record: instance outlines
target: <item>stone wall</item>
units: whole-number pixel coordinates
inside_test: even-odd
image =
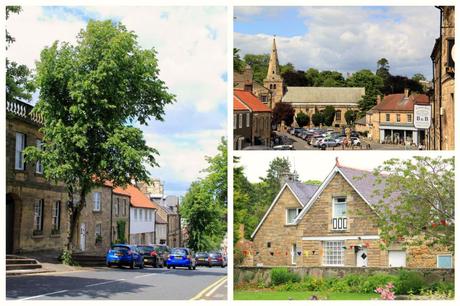
[[[118,194],[113,193],[113,201],[112,208],[113,206],[112,219],[112,241],[115,242],[119,239],[118,234],[117,225],[119,221],[125,222],[125,230],[124,234],[125,242],[128,242],[129,238],[130,220],[130,197],[126,195]],[[117,212],[116,205],[119,205],[118,214]]]
[[[358,274],[368,276],[378,273],[384,273],[397,275],[401,269],[397,268],[369,268],[347,267],[287,267],[291,272],[295,272],[302,277],[311,276],[319,278],[330,277],[343,277],[349,274]],[[262,282],[268,285],[271,280],[271,267],[247,267],[241,266],[234,268],[234,285],[240,285],[246,283],[258,284],[258,283]],[[439,281],[454,282],[454,269],[405,269],[422,273],[426,281],[430,284]]]

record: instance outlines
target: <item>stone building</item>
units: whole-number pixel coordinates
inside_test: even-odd
[[[379,95],[377,98],[376,105],[369,110],[366,115],[366,124],[369,131],[370,138],[381,143],[388,143],[403,144],[408,143],[417,145],[421,144],[425,145],[427,133],[425,129],[417,129],[414,125],[414,105],[429,105],[429,97],[424,94],[410,94],[407,88],[403,94],[391,94],[383,97],[383,101]]]
[[[429,267],[452,268],[453,254],[444,250],[425,247],[411,247],[406,250],[399,245],[394,245],[386,249],[382,249],[376,217],[375,207],[380,200],[387,201],[383,197],[373,195],[374,188],[383,188],[383,183],[376,182],[376,177],[370,172],[341,166],[338,161],[328,176],[320,186],[304,184],[296,181],[287,181],[282,188],[251,236],[253,240],[253,261],[256,266],[298,266],[302,267],[329,266],[362,267]]]
[[[296,87],[288,86],[282,100],[283,103],[290,103],[295,110],[295,116],[300,112],[307,114],[311,119],[314,113],[325,111],[323,110],[328,106],[332,106],[335,110],[335,116],[332,125],[338,127],[346,125],[345,113],[348,111],[358,111],[358,104],[365,92],[365,88],[343,87]],[[313,125],[312,120],[309,125]]]
[[[234,149],[241,149],[247,146],[261,145],[270,146],[271,142],[271,126],[272,110],[264,104],[250,91],[234,89],[234,106],[238,107],[234,111],[233,117],[234,129]]]
[[[32,106],[22,102],[7,102],[6,110],[6,253],[23,253],[38,252],[59,253],[64,247],[69,228],[68,215],[66,209],[68,198],[65,186],[61,183],[57,184],[46,180],[43,175],[44,165],[39,162],[33,163],[25,163],[23,151],[27,146],[40,146],[42,137],[39,131],[41,120],[37,115],[31,114]],[[87,196],[86,201],[87,205],[83,208],[74,234],[73,247],[75,253],[94,255],[104,255],[107,249],[117,238],[113,233],[113,228],[117,226],[118,221],[123,219],[126,223],[124,235],[129,236],[129,216],[123,214],[116,216],[113,211],[119,202],[129,201],[129,197],[114,192],[111,183],[92,189]]]
[[[433,64],[433,89],[431,98],[432,110],[432,125],[429,131],[428,148],[434,150],[455,150],[454,138],[455,90],[455,64],[454,59],[455,29],[455,6],[436,6],[440,11],[440,36],[436,41],[431,56]]]

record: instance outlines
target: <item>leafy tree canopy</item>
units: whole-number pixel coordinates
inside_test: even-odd
[[[296,121],[299,127],[303,127],[309,125],[310,121],[310,120],[309,116],[301,111],[297,114],[296,119]]]
[[[293,123],[295,111],[291,104],[289,103],[285,103],[281,102],[276,104],[275,108],[273,110],[273,115],[272,119],[273,123],[277,125],[284,121],[287,126],[289,126]]]
[[[329,105],[325,107],[324,112],[323,110],[324,124],[327,126],[332,126],[333,123],[335,118],[336,111],[334,107]]]

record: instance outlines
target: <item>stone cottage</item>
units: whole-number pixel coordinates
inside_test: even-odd
[[[383,198],[373,195],[374,188],[384,188],[383,183],[376,184],[376,178],[371,172],[345,167],[337,163],[320,186],[306,184],[295,181],[287,181],[267,211],[251,236],[253,240],[253,263],[258,266],[289,266],[312,267],[326,266],[361,267],[400,267],[453,268],[453,255],[445,250],[423,247],[403,249],[398,244],[382,250],[375,208]]]

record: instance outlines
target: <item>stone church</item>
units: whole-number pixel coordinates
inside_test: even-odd
[[[276,42],[274,37],[271,51],[267,75],[262,84],[257,83],[253,79],[253,73],[251,68],[248,64],[242,74],[235,72],[234,78],[235,88],[251,91],[263,102],[273,109],[279,103],[290,103],[295,110],[296,114],[301,111],[305,113],[311,118],[314,113],[323,111],[326,106],[333,106],[337,112],[332,126],[341,126],[346,124],[345,116],[345,112],[349,110],[358,110],[358,103],[365,92],[365,88],[361,87],[310,87],[286,86],[280,72]]]

